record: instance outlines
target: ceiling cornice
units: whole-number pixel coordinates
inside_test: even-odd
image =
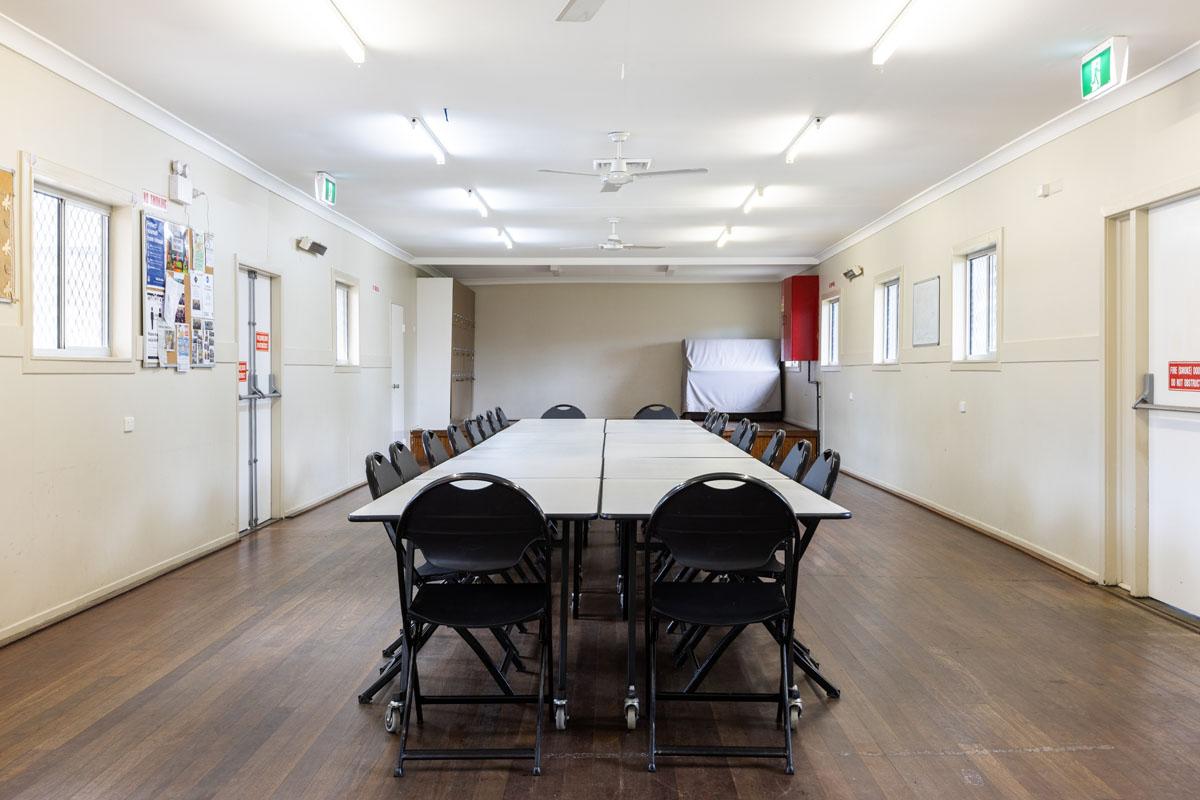
[[[552,257],[533,258],[523,257],[496,257],[456,258],[452,257],[420,258],[413,262],[425,267],[483,266],[518,267],[525,266],[620,266],[627,267],[650,266],[656,267],[669,266],[700,267],[754,267],[763,266],[793,268],[804,268],[819,264],[819,260],[812,257],[660,257],[570,257],[566,258]]]
[[[1120,86],[1095,99],[1080,104],[1013,140],[965,168],[915,195],[887,213],[818,253],[817,260],[823,262],[959,189],[1053,141],[1106,115],[1152,94],[1200,70],[1200,40],[1173,56],[1146,70]]]
[[[285,181],[232,148],[188,123],[129,87],[4,14],[0,13],[0,45],[9,49],[192,148],[265,189],[297,205],[388,254],[433,275],[441,275],[439,271],[423,268],[410,253],[384,237],[350,218],[318,202],[305,191]]]

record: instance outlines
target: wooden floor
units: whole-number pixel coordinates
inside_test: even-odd
[[[588,553],[586,616],[571,629],[572,719],[568,732],[547,731],[544,775],[532,778],[525,763],[415,763],[403,780],[391,777],[397,741],[382,730],[382,704],[361,707],[354,698],[398,628],[393,560],[381,526],[348,524],[344,515],[366,499],[363,490],[279,525],[0,651],[0,798],[471,798],[760,797],[953,798],[1187,798],[1200,791],[1200,637],[1009,548],[848,478],[834,498],[854,511],[854,521],[823,524],[804,564],[798,627],[845,694],[830,702],[802,684],[805,711],[796,739],[798,772],[790,779],[775,762],[660,763],[655,775],[645,772],[645,729],[626,734],[619,719],[624,650],[611,587],[612,541],[603,525],[595,530]],[[774,709],[692,706],[667,709],[661,736],[674,742],[777,743]],[[413,736],[413,746],[433,746],[453,740],[487,746],[531,736],[533,711],[435,707]],[[422,688],[488,689],[488,681],[459,640],[441,633],[423,656]],[[713,685],[774,687],[774,648],[759,633],[743,636],[711,679]],[[663,683],[682,677],[666,666]]]

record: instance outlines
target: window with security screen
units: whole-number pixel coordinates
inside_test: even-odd
[[[38,185],[33,194],[32,251],[33,346],[35,351],[52,354],[109,355],[109,223],[112,209]]]

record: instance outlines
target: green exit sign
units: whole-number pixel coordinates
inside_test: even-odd
[[[335,205],[337,197],[337,188],[335,179],[327,173],[322,172],[318,172],[316,176],[315,185],[315,195],[316,199],[326,205],[331,207]]]
[[[1127,73],[1128,53],[1126,37],[1112,37],[1086,54],[1081,60],[1080,74],[1082,99],[1089,100],[1125,82]]]

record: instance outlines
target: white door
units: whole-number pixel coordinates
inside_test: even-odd
[[[278,345],[272,332],[272,277],[250,270],[241,268],[238,273],[238,332],[239,354],[238,377],[238,451],[239,531],[249,531],[272,518],[272,415],[278,396],[272,378],[272,353]]]
[[[1150,210],[1149,221],[1149,360],[1153,375],[1154,405],[1194,410],[1149,410],[1149,482],[1149,596],[1194,615],[1200,615],[1200,518],[1196,499],[1200,484],[1200,331],[1195,304],[1200,296],[1200,196]]]
[[[407,431],[405,421],[404,391],[405,337],[404,309],[401,305],[392,304],[390,317],[391,379],[390,389],[391,399],[392,441],[407,442]]]

